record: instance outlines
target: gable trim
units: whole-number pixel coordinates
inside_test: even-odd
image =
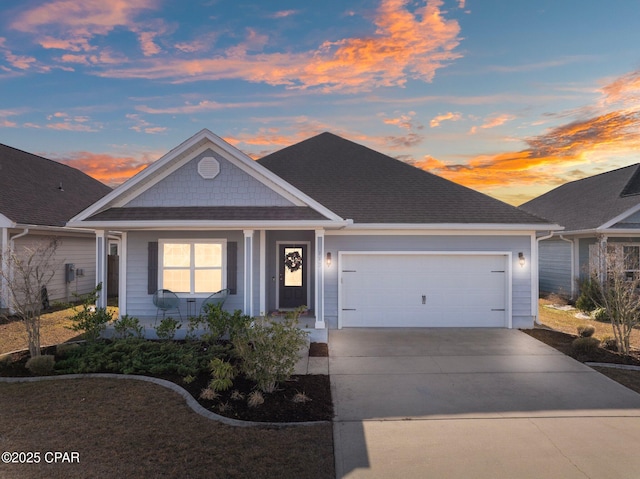
[[[600,230],[607,229],[622,221],[624,219],[634,214],[640,210],[640,202],[638,204],[615,217],[611,219],[602,225],[595,229]]]
[[[85,220],[100,211],[110,206],[121,206],[139,195],[185,164],[198,154],[210,148],[215,150],[228,161],[266,186],[298,206],[309,206],[323,215],[335,221],[342,221],[341,217],[250,158],[207,129],[203,129],[195,135],[184,142],[128,180],[100,200],[69,220],[69,224],[79,224],[86,225]]]

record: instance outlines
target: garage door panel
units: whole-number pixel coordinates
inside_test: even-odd
[[[402,327],[406,326],[442,327],[463,326],[505,327],[507,318],[506,255],[467,255],[377,254],[343,254],[341,268],[342,272],[341,295],[342,300],[341,323],[342,327],[375,326]]]

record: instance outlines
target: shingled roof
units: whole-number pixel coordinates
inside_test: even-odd
[[[66,165],[4,145],[0,144],[0,213],[16,223],[21,224],[49,226],[64,226],[69,219],[112,190],[110,188],[80,171]]]
[[[567,231],[591,230],[599,227],[632,208],[640,203],[640,191],[639,164],[629,166],[565,184],[552,190],[547,193],[524,204],[520,208],[533,214],[545,217],[565,227]]]
[[[543,224],[547,221],[495,199],[330,133],[326,132],[264,157],[258,161],[263,166],[345,219],[353,219],[355,223],[370,223],[423,224],[436,223],[475,224]]]

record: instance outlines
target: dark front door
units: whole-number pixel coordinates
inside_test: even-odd
[[[306,269],[308,265],[307,256],[307,247],[303,245],[281,244],[279,247],[279,308],[283,309],[295,308],[302,305],[307,305],[307,273]]]

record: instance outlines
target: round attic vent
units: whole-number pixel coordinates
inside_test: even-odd
[[[220,171],[220,167],[219,163],[215,158],[211,157],[204,157],[199,161],[198,166],[198,172],[202,178],[207,179],[214,179],[218,175]]]

